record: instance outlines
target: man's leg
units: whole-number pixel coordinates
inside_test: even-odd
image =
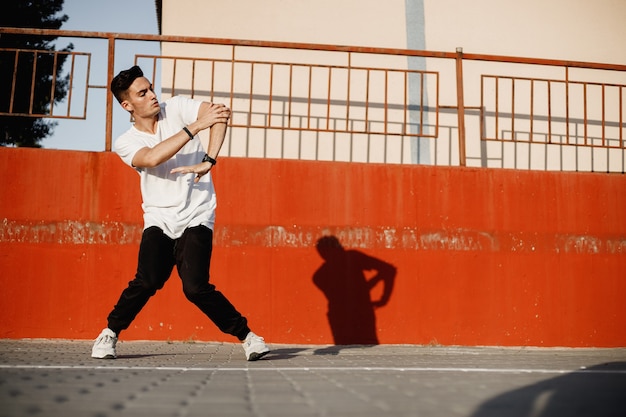
[[[135,278],[122,293],[112,312],[108,315],[108,327],[103,330],[94,343],[91,356],[98,359],[116,359],[116,345],[119,333],[127,328],[152,295],[163,286],[169,277],[174,265],[174,241],[168,237],[157,227],[151,227],[144,231],[139,251],[137,272]]]
[[[171,274],[175,262],[174,253],[175,241],[164,234],[159,227],[150,227],[143,232],[139,251],[137,272],[135,278],[122,293],[112,312],[108,315],[108,327],[117,334],[128,327],[150,298],[158,290],[162,288]]]
[[[232,335],[243,341],[250,331],[246,318],[242,316],[223,294],[215,289],[215,286],[209,283],[209,270],[212,247],[213,232],[209,228],[202,226],[187,229],[178,241],[176,247],[176,263],[183,285],[185,296],[213,321],[222,332]]]

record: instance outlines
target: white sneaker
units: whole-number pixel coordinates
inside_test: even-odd
[[[115,349],[117,341],[118,340],[116,335],[111,329],[105,328],[98,337],[95,341],[92,350],[92,358],[103,359],[116,359],[116,351]]]
[[[269,351],[269,349],[265,343],[263,338],[258,336],[250,331],[243,342],[243,346],[247,360],[250,361],[255,361],[261,358],[266,355]]]

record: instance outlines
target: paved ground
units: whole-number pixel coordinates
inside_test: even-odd
[[[259,362],[245,362],[241,346],[234,344],[203,343],[119,342],[117,360],[94,360],[89,357],[91,342],[82,341],[0,340],[0,417],[41,416],[49,417],[162,416],[377,416],[507,417],[588,416],[593,417],[626,416],[626,349],[544,349],[454,348],[405,346],[345,347],[326,347],[271,345],[273,352]]]

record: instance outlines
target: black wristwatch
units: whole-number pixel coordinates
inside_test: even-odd
[[[206,153],[202,160],[202,162],[209,162],[214,166],[215,166],[217,162],[216,159],[215,159],[211,157],[207,154]]]

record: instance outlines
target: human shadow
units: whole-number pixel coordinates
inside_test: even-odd
[[[306,348],[281,348],[277,349],[272,349],[265,358],[268,359],[275,360],[292,359],[299,356],[299,352],[300,353],[307,350]]]
[[[626,416],[626,362],[612,362],[598,365],[576,371],[554,378],[504,393],[485,401],[470,417],[574,417],[578,416],[583,417],[589,416],[598,417],[621,417]]]
[[[376,327],[376,318],[375,309],[385,306],[389,302],[393,289],[396,273],[395,266],[356,250],[346,250],[335,236],[324,236],[317,241],[316,248],[324,262],[313,275],[313,284],[323,292],[328,302],[328,310],[327,315],[335,345],[375,345],[379,343]],[[371,291],[379,284],[383,284],[382,294],[378,300],[371,300]],[[325,349],[319,353],[337,354],[336,349]]]

